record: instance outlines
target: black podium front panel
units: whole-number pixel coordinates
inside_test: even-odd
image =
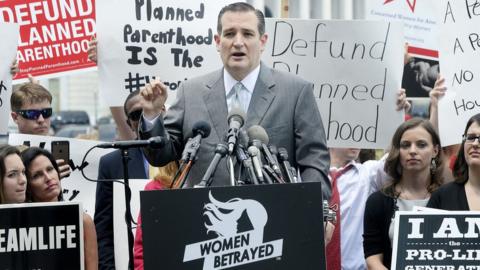
[[[208,188],[141,192],[141,211],[143,226],[144,261],[146,270],[153,269],[263,269],[287,270],[298,269],[325,269],[321,187],[321,183],[301,183],[299,184],[287,184]]]

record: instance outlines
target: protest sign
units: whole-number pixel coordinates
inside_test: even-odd
[[[480,212],[465,211],[461,212],[423,212],[419,213],[400,211],[396,213],[393,249],[391,269],[414,270],[426,269],[435,270],[455,270],[478,269],[480,262],[480,244],[479,240],[480,216]]]
[[[14,79],[18,80],[27,78],[29,73],[38,78],[52,77],[56,75],[77,72],[81,70],[90,70],[97,65],[87,59],[88,42],[95,33],[95,4],[93,0],[73,0],[69,1],[43,0],[10,0],[8,1],[0,1],[0,21],[15,22],[20,25],[20,36],[17,56],[20,71]]]
[[[32,203],[0,205],[0,258],[0,269],[26,269],[59,270],[69,269],[76,270],[84,269],[83,216],[81,207],[78,203],[64,202],[56,202],[52,203]]]
[[[405,40],[408,44],[408,57],[405,65],[402,83],[402,87],[406,89],[407,98],[422,98],[427,99],[434,85],[439,70],[438,55],[438,41],[437,43],[438,27],[437,18],[433,6],[436,5],[436,1],[426,0],[418,1],[414,0],[373,0],[365,2],[365,19],[370,20],[397,21],[404,25],[404,32]]]
[[[128,269],[128,259],[129,261],[128,247],[127,228],[125,220],[125,198],[124,187],[122,184],[113,182],[113,215],[115,262],[116,269],[120,270],[124,270]],[[140,179],[132,179],[129,181],[129,185],[131,192],[131,198],[130,209],[135,223],[140,214],[140,190],[141,192],[150,180]],[[132,234],[135,236],[136,230],[136,226],[132,226]],[[121,181],[124,179],[118,179]]]
[[[18,24],[10,23],[0,23],[0,36],[2,41],[0,43],[0,119],[3,119],[0,123],[0,134],[7,134],[8,128],[8,120],[10,117],[10,99],[12,91],[12,77],[10,70],[12,64],[15,58],[17,47],[19,28]]]
[[[125,99],[129,93],[142,87],[156,76],[160,78],[167,86],[170,91],[167,103],[171,103],[175,98],[175,91],[183,81],[189,78],[207,73],[221,67],[220,58],[215,48],[214,36],[216,32],[217,16],[221,8],[235,0],[203,0],[199,1],[157,0],[135,1],[111,0],[97,1],[98,62],[101,93],[110,106],[122,106]]]
[[[9,145],[21,145],[38,146],[50,150],[52,141],[68,141],[70,149],[70,158],[75,167],[80,167],[87,150],[101,142],[94,141],[47,136],[42,136],[23,134],[9,134]],[[74,168],[68,177],[61,179],[61,184],[63,192],[64,201],[70,201],[81,202],[85,211],[92,216],[94,216],[95,204],[96,183],[88,181],[82,176],[81,172],[78,168]],[[86,161],[89,164],[84,164],[84,172],[87,177],[96,180],[97,178],[99,162],[100,157],[111,151],[107,149],[95,149],[88,154]]]
[[[396,99],[401,82],[403,51],[403,37],[400,24],[375,21],[340,21],[267,19],[266,30],[270,37],[262,58],[268,65],[276,69],[296,74],[314,84],[314,93],[322,118],[329,147],[383,148],[387,146],[395,129],[403,120],[403,112],[396,111]]]
[[[448,89],[445,96],[439,101],[439,130],[442,143],[443,146],[461,143],[463,133],[467,122],[470,117],[480,112],[480,66],[480,31],[478,31],[478,25],[480,25],[480,4],[475,1],[452,1],[442,0],[437,2],[440,31],[442,33],[439,37],[440,62],[443,63],[441,69],[442,76],[445,77],[445,84]]]
[[[437,2],[423,0],[419,1],[413,0],[370,0],[365,2],[365,19],[370,20],[398,21],[403,23],[405,40],[409,45],[409,52],[416,55],[434,59],[438,58],[438,47],[437,40],[438,28],[437,19],[433,5]]]

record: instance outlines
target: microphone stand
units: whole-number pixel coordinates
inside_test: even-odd
[[[200,143],[196,143],[191,139],[189,139],[182,154],[182,157],[180,161],[180,166],[175,175],[171,185],[174,189],[183,188],[185,181],[192,166],[195,161],[197,152],[200,147]]]
[[[182,188],[184,187],[185,181],[188,175],[193,164],[193,160],[189,160],[185,166],[185,167],[182,171],[177,181],[178,184],[174,186],[175,189]]]
[[[228,159],[229,165],[230,182],[231,186],[236,186],[236,182],[234,174],[234,166],[233,162],[232,155],[229,155]]]
[[[129,186],[129,182],[128,161],[130,160],[128,152],[128,148],[121,148],[120,151],[122,155],[124,183],[125,203],[126,210],[125,211],[125,221],[127,226],[127,230],[129,257],[128,270],[134,270],[133,255],[133,251],[134,237],[132,231],[132,218],[130,206],[131,198],[131,191]]]

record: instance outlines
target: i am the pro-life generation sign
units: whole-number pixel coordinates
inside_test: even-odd
[[[459,212],[424,212],[418,213],[397,211],[395,223],[395,235],[394,239],[391,269],[396,270],[467,270],[479,269],[480,261],[480,244],[479,240],[480,220],[480,212],[465,211]]]

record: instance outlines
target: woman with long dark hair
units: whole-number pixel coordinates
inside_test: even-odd
[[[27,184],[27,202],[56,202],[63,201],[59,170],[54,158],[49,151],[36,147],[31,147],[22,152],[22,160],[26,168]],[[88,270],[94,270],[98,269],[98,255],[96,234],[95,230],[95,226],[92,219],[88,214],[84,213],[83,216],[84,243],[85,269]]]
[[[17,203],[23,203],[25,199],[26,182],[25,169],[24,165],[20,157],[20,152],[16,147],[5,144],[0,146],[0,204]]]
[[[440,139],[429,121],[421,119],[413,118],[401,124],[394,133],[391,144],[391,148],[385,163],[385,171],[393,180],[381,190],[374,193],[367,199],[364,218],[364,251],[368,269],[389,269],[391,261],[393,230],[393,220],[396,211],[409,211],[415,206],[426,206],[432,192],[438,188],[443,182],[442,171],[443,171],[441,153]]]
[[[469,119],[463,134],[462,142],[453,169],[453,175],[456,180],[443,186],[433,193],[431,198],[427,206],[429,207],[450,210],[480,210],[480,122],[480,114],[476,114]]]

